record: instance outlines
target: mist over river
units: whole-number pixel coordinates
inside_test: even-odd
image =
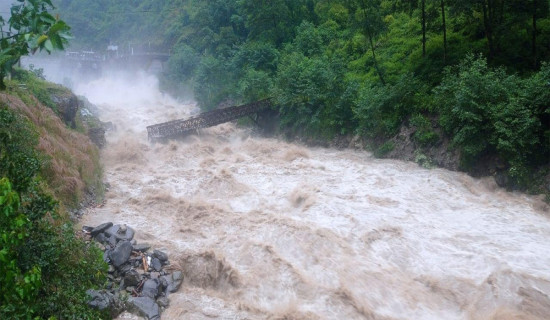
[[[100,108],[102,121],[112,121],[118,130],[107,133],[108,144],[102,153],[106,182],[110,184],[104,207],[89,210],[83,217],[81,224],[94,226],[104,222],[125,223],[137,230],[138,242],[165,248],[174,267],[184,269],[185,281],[180,291],[169,296],[171,305],[162,315],[162,319],[550,319],[550,215],[538,198],[502,191],[491,179],[479,180],[457,172],[424,169],[413,163],[376,159],[366,151],[314,148],[256,136],[249,130],[226,124],[202,131],[200,135],[164,144],[150,144],[147,139],[146,126],[188,116],[199,110],[193,101],[179,102],[159,92],[156,77],[141,74],[137,76],[111,76],[75,86],[75,92],[86,97]]]

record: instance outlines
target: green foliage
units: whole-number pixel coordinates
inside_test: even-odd
[[[10,31],[9,35],[4,36],[4,32],[0,41],[0,89],[5,89],[3,79],[6,74],[10,73],[12,68],[19,60],[23,56],[40,51],[44,50],[50,53],[55,50],[63,50],[66,43],[70,36],[68,32],[70,28],[64,21],[57,19],[48,12],[53,6],[50,0],[37,0],[27,1],[19,0],[11,7],[11,16],[8,22]],[[4,20],[0,18],[0,27],[4,26]]]
[[[395,146],[395,144],[391,141],[386,141],[374,151],[374,155],[377,157],[381,157],[380,158],[385,156],[390,152],[394,150]]]
[[[18,252],[24,245],[26,240],[29,236],[29,230],[30,222],[25,215],[21,212],[19,196],[13,189],[7,177],[0,180],[0,282],[3,284],[0,287],[0,297],[1,301],[0,310],[0,315],[3,319],[12,318],[24,318],[34,313],[34,308],[33,304],[38,295],[38,291],[41,286],[41,270],[39,266],[34,265],[24,270],[20,270]]]
[[[526,167],[542,160],[540,155],[548,155],[548,142],[545,137],[548,131],[548,124],[542,125],[546,119],[549,101],[544,82],[548,75],[547,65],[537,74],[530,79],[524,80],[514,75],[507,75],[502,68],[493,69],[489,67],[485,59],[469,56],[456,68],[448,69],[442,82],[436,89],[436,98],[441,107],[441,125],[453,137],[452,142],[461,149],[464,163],[467,167],[481,156],[494,151],[510,163],[510,175],[521,181],[526,174]]]
[[[38,137],[31,124],[13,112],[4,107],[0,106],[0,177],[7,177],[13,182],[15,190],[19,192],[26,190],[32,182],[35,176],[40,171],[41,163],[39,156],[33,148],[38,142]]]
[[[344,91],[344,78],[341,69],[341,61],[324,56],[314,57],[307,57],[296,51],[285,55],[279,67],[275,82],[274,96],[276,104],[280,106],[281,121],[283,126],[288,126],[294,129],[307,133],[308,131],[328,133],[336,128],[343,123],[332,123],[328,122],[335,119],[331,116],[333,106],[338,105],[340,98],[340,93]]]
[[[40,73],[40,71],[35,69],[30,71],[25,70],[20,68],[15,68],[13,71],[13,79],[25,84],[26,88],[43,104],[47,106],[56,112],[58,108],[56,104],[52,101],[51,97],[51,93],[57,91],[64,91],[65,89],[55,84],[48,82],[36,75],[36,71]],[[23,93],[24,97],[27,93]]]
[[[424,89],[423,84],[410,74],[405,74],[394,84],[389,84],[385,86],[379,86],[365,87],[360,90],[358,98],[353,110],[359,122],[359,130],[365,134],[372,137],[380,135],[388,137],[395,134],[404,120],[411,114],[417,110],[417,103],[418,97],[422,94]]]
[[[53,316],[62,319],[80,318],[96,319],[103,316],[88,308],[86,302],[85,289],[102,285],[106,272],[106,266],[98,249],[87,245],[81,240],[75,237],[73,226],[58,212],[57,202],[46,190],[48,185],[38,175],[43,163],[42,156],[35,151],[38,140],[31,124],[9,109],[2,107],[0,111],[0,187],[0,285],[0,319],[29,319],[35,317],[47,319]]]
[[[414,140],[421,146],[425,147],[430,146],[434,144],[439,140],[439,136],[433,129],[432,123],[431,123],[430,119],[420,114],[416,114],[411,117],[409,121],[411,126],[415,127],[416,130],[413,136]]]

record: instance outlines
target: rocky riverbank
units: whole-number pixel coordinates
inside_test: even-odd
[[[89,305],[94,308],[107,311],[114,317],[124,311],[133,313],[151,320],[160,319],[161,314],[169,305],[169,294],[177,291],[183,282],[183,273],[171,267],[168,256],[165,252],[151,248],[147,243],[139,244],[134,240],[135,230],[125,225],[114,225],[111,221],[95,227],[83,227],[83,235],[87,241],[96,243],[104,252],[103,258],[109,265],[108,282],[103,290],[88,290],[87,293],[90,298]]]

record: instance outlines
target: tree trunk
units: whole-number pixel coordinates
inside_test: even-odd
[[[489,12],[491,9],[490,4],[490,0],[489,1],[489,9],[487,3],[485,0],[481,0],[482,4],[483,16],[485,36],[486,36],[488,42],[489,52],[489,58],[492,58],[494,55],[494,48],[492,30],[491,23],[488,10]]]
[[[443,37],[444,49],[444,53],[443,58],[444,64],[446,64],[447,54],[447,41],[446,22],[445,5],[445,1],[443,0],[441,0],[441,7],[442,19]]]
[[[362,10],[363,10],[363,14],[365,21],[364,25],[367,35],[371,49],[374,63],[374,66],[377,72],[381,82],[384,86],[386,84],[382,73],[379,67],[376,57],[373,37],[373,33],[369,24],[368,15],[367,16],[365,1],[361,0]]]
[[[422,52],[424,58],[426,54],[426,17],[425,4],[425,0],[422,0],[421,3],[422,19]]]
[[[536,13],[537,9],[537,1],[533,0],[532,24],[532,52],[533,64],[533,68],[536,69],[538,65],[537,56],[537,50],[536,46],[537,36],[537,17]]]

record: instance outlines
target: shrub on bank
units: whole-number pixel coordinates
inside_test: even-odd
[[[65,141],[71,139],[85,139],[63,126],[59,119],[44,116],[44,110],[50,110],[37,102],[36,98],[27,93],[24,100],[36,102],[29,106],[8,93],[2,95],[0,105],[0,319],[93,319],[109,317],[87,307],[85,290],[103,285],[105,280],[106,268],[100,250],[75,237],[73,226],[64,210],[69,204],[62,202],[63,207],[50,191],[57,191],[56,183],[67,174],[71,174],[69,161],[63,171],[47,169],[52,162],[59,160],[55,153],[46,154],[46,150],[58,150],[54,147],[48,148],[39,147],[49,138],[58,141],[60,150],[64,148],[68,158],[75,153]],[[76,170],[75,178],[83,179],[83,170]]]

